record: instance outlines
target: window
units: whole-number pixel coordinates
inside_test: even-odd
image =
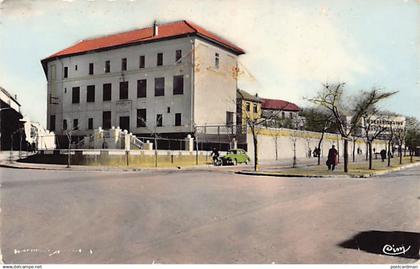
[[[102,120],[103,129],[110,129],[111,127],[111,111],[103,111],[103,122]]]
[[[227,111],[226,114],[226,125],[232,125],[233,123],[233,114],[235,113]]]
[[[120,82],[120,93],[119,98],[120,100],[124,99],[128,99],[128,81],[122,81],[124,82]]]
[[[175,126],[181,126],[181,113],[175,113]]]
[[[89,75],[93,75],[94,73],[94,64],[93,63],[89,63]]]
[[[146,114],[146,109],[137,109],[137,127],[146,127],[146,119],[147,121]]]
[[[182,54],[182,50],[176,50],[175,59],[176,63],[181,63]]]
[[[73,128],[74,130],[78,130],[78,119],[73,119]]]
[[[107,84],[103,84],[103,101],[109,101],[113,98],[111,98],[112,94],[112,84],[110,83],[105,83]]]
[[[121,71],[126,71],[127,69],[127,58],[123,58],[122,60],[121,58]]]
[[[143,54],[141,57],[140,55],[139,62],[139,68],[145,68],[145,57]]]
[[[157,114],[156,117],[156,125],[157,127],[161,127],[162,125],[163,119],[163,115],[161,114]]]
[[[293,119],[293,113],[291,112],[289,113],[290,119]]]
[[[89,102],[95,102],[95,85],[88,85],[87,88],[87,97],[86,101]]]
[[[183,76],[184,75],[177,75],[179,76],[174,76],[173,81],[173,94],[176,95],[183,94],[184,83]]]
[[[56,121],[55,123],[56,119],[56,116],[54,115],[50,115],[50,131],[55,131],[56,125]]]
[[[246,111],[249,112],[250,110],[250,103],[248,102],[246,102]]]
[[[72,90],[72,102],[73,104],[80,103],[80,87],[73,87]]]
[[[64,78],[68,78],[68,67],[64,67],[64,72],[63,76]]]
[[[68,126],[67,125],[67,121],[65,118],[63,121],[63,130],[67,130]]]
[[[157,66],[162,66],[163,64],[163,53],[157,53]]]
[[[167,107],[167,113],[170,113],[171,109],[170,107]]]
[[[283,111],[281,112],[282,118],[283,119],[285,119],[285,112]]]
[[[93,129],[93,118],[88,118],[88,129],[91,130]]]
[[[254,104],[253,107],[253,112],[256,113],[258,112],[258,109],[257,104]]]
[[[110,66],[111,68],[110,63],[110,62],[108,59],[105,63],[105,73],[109,73],[110,71]]]
[[[76,72],[78,69],[78,65],[75,65],[74,68]]]
[[[137,98],[142,98],[146,97],[147,84],[147,80],[145,79],[140,79],[142,80],[137,80]]]
[[[159,77],[161,78],[155,78],[155,96],[164,96],[164,77]]]
[[[219,67],[219,54],[217,53],[215,53],[215,68],[218,69]]]

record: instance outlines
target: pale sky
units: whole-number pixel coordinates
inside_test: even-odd
[[[406,115],[420,117],[419,59],[420,55],[418,49],[420,39],[419,0],[306,0],[265,0],[229,0],[225,1],[207,0],[196,1],[190,0],[173,1],[145,0],[0,0],[0,85],[13,94],[17,94],[24,115],[45,125],[46,119],[46,79],[40,63],[41,59],[69,46],[82,39],[150,26],[155,19],[160,23],[182,20],[189,20],[231,41],[247,52],[238,59],[251,75],[241,77],[240,84],[241,88],[268,98],[278,98],[294,102],[301,106],[307,105],[303,97],[312,97],[324,82],[346,82],[348,92],[354,92],[376,86],[391,91],[399,90],[397,95],[383,103],[383,108]]]

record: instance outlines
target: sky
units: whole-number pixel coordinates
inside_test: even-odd
[[[322,83],[346,82],[346,92],[353,94],[376,86],[387,91],[398,91],[398,94],[380,104],[383,109],[420,119],[419,53],[420,29],[419,13],[420,0],[271,0],[203,0],[199,1],[189,0],[168,1],[154,0],[0,0],[0,85],[18,98],[23,114],[45,126],[46,120],[47,93],[46,80],[40,60],[83,39],[151,26],[154,20],[160,23],[182,20],[189,20],[229,40],[245,50],[246,54],[239,57],[240,65],[248,71],[239,78],[239,87],[263,97],[287,100],[304,107],[309,105],[306,99],[314,96],[321,88]]]

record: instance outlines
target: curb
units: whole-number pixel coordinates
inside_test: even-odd
[[[68,168],[63,165],[60,167],[47,167],[31,166],[27,166],[16,164],[10,163],[8,164],[4,163],[0,163],[0,167],[6,168],[19,169],[45,170],[58,171],[67,171],[90,172],[148,172],[155,171],[160,172],[183,171],[216,171],[235,172],[234,170],[230,170],[230,167],[225,169],[216,169],[219,167],[208,166],[210,165],[187,167],[172,167],[150,168],[149,167],[143,168],[134,168],[102,167],[104,168],[99,167],[95,167],[89,168],[91,166],[79,167],[74,167]]]
[[[73,167],[69,168],[65,167],[35,167],[37,166],[31,167],[18,165],[8,164],[0,164],[0,167],[6,168],[19,169],[41,170],[62,171],[69,171],[88,172],[92,171],[97,172],[109,172],[130,171],[142,171],[142,169],[138,169],[134,168],[130,169],[103,169],[97,168],[85,169],[81,169]]]
[[[249,175],[258,176],[262,176],[281,177],[289,177],[308,178],[351,178],[351,176],[349,175],[319,175],[299,174],[282,174],[278,173],[262,172],[241,171],[238,171],[234,173],[236,174]]]
[[[234,173],[236,174],[248,175],[257,176],[261,176],[282,177],[286,177],[309,178],[369,178],[375,176],[387,174],[393,172],[399,171],[404,169],[413,167],[420,166],[420,162],[416,162],[397,167],[391,168],[387,170],[383,170],[375,172],[368,173],[360,175],[321,175],[299,174],[293,174],[269,172],[265,172],[243,171],[238,171]]]
[[[397,167],[391,168],[387,170],[382,170],[380,171],[367,174],[365,174],[369,176],[367,177],[371,177],[374,176],[387,174],[393,172],[399,171],[405,169],[413,167],[420,166],[420,161],[419,161],[417,162],[416,162],[404,165]],[[365,176],[364,174],[363,176]]]

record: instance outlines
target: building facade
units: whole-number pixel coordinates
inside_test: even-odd
[[[235,124],[237,79],[234,72],[237,68],[237,57],[245,52],[231,43],[190,22],[181,21],[83,41],[41,60],[48,83],[47,127],[59,135],[63,135],[71,129],[73,136],[84,136],[93,134],[93,130],[98,128],[109,129],[114,125],[140,136],[157,133],[162,136],[183,138],[188,134],[193,134],[196,126],[222,124]]]
[[[257,119],[261,118],[262,111],[261,108],[261,100],[258,96],[257,94],[253,95],[244,90],[238,89],[237,92],[237,123],[242,125],[243,126],[247,125],[247,120],[249,120],[253,121]]]
[[[12,96],[8,91],[1,87],[0,88],[0,150],[4,150],[19,149],[21,138],[25,142],[24,133],[20,132],[22,125],[20,121],[22,118],[20,107],[21,107],[20,103],[17,100],[16,96]]]

